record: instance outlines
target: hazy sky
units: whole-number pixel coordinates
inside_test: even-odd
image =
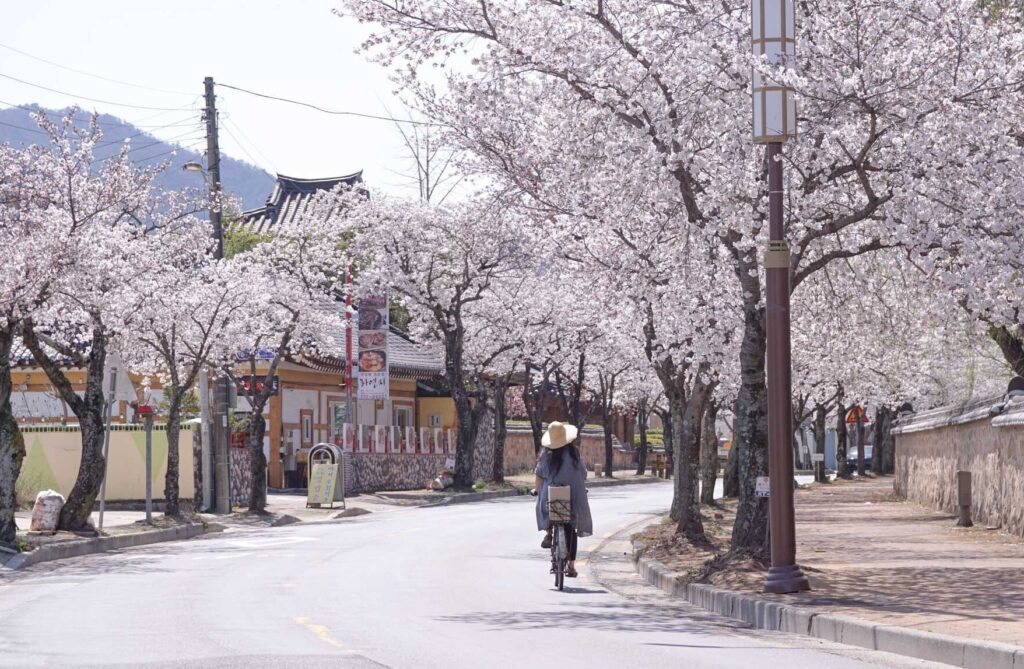
[[[72,94],[67,95],[50,92],[0,76],[1,105],[33,103],[60,109],[76,102],[86,109],[109,113],[143,126],[170,126],[145,128],[162,139],[198,146],[203,136],[199,120],[204,77],[269,94],[301,100],[332,109],[382,114],[386,104],[395,114],[402,111],[385,71],[353,52],[368,30],[352,19],[336,17],[332,12],[340,0],[179,0],[173,1],[107,0],[88,2],[49,0],[6,2],[0,29],[0,43],[61,65],[108,78],[173,92],[166,93],[113,83],[43,63],[0,46],[0,74]],[[227,154],[256,164],[271,172],[306,178],[342,175],[364,168],[367,182],[391,192],[406,192],[406,177],[394,173],[411,173],[396,130],[387,122],[329,115],[219,87],[218,106],[221,116],[221,148]],[[169,108],[176,111],[138,109],[79,99],[75,95],[146,107]]]

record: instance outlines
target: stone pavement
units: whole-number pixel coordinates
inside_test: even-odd
[[[985,527],[957,528],[955,517],[893,498],[891,477],[846,481],[796,492],[797,559],[809,577],[813,592],[796,595],[773,596],[761,592],[762,573],[718,574],[713,580],[714,585],[752,594],[768,600],[916,630],[1024,646],[1024,539]]]

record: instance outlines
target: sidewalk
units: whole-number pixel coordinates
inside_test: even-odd
[[[104,514],[104,530],[108,529],[126,526],[145,519],[145,511],[115,511],[107,510]],[[17,528],[21,531],[26,531],[30,528],[31,514],[31,510],[23,510],[15,512]],[[99,514],[96,510],[90,516],[94,526],[98,525]],[[161,512],[153,512],[154,518],[164,515]]]
[[[886,625],[950,636],[1024,646],[1024,539],[983,527],[957,528],[955,517],[893,498],[891,476],[817,486],[796,492],[797,560],[811,581],[812,592],[794,595],[772,595],[762,592],[764,569],[747,561],[730,564],[701,582],[768,602],[807,609],[814,614],[836,614],[878,625]],[[655,543],[644,557],[668,566],[656,580],[697,572],[708,555],[683,547],[671,554]],[[722,550],[732,515],[728,510],[719,514],[720,527],[714,528],[716,548]],[[640,542],[664,535],[669,527],[647,529],[638,536]],[[651,571],[649,564],[641,564],[641,570]]]

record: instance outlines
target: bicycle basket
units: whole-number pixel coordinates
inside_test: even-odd
[[[557,523],[566,523],[571,522],[571,495],[569,486],[550,486],[548,489],[548,510],[550,522]]]

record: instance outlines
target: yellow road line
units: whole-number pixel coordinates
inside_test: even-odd
[[[294,621],[310,630],[317,638],[326,643],[339,649],[344,649],[343,644],[330,636],[331,629],[326,626],[314,623],[308,617],[296,617]]]

